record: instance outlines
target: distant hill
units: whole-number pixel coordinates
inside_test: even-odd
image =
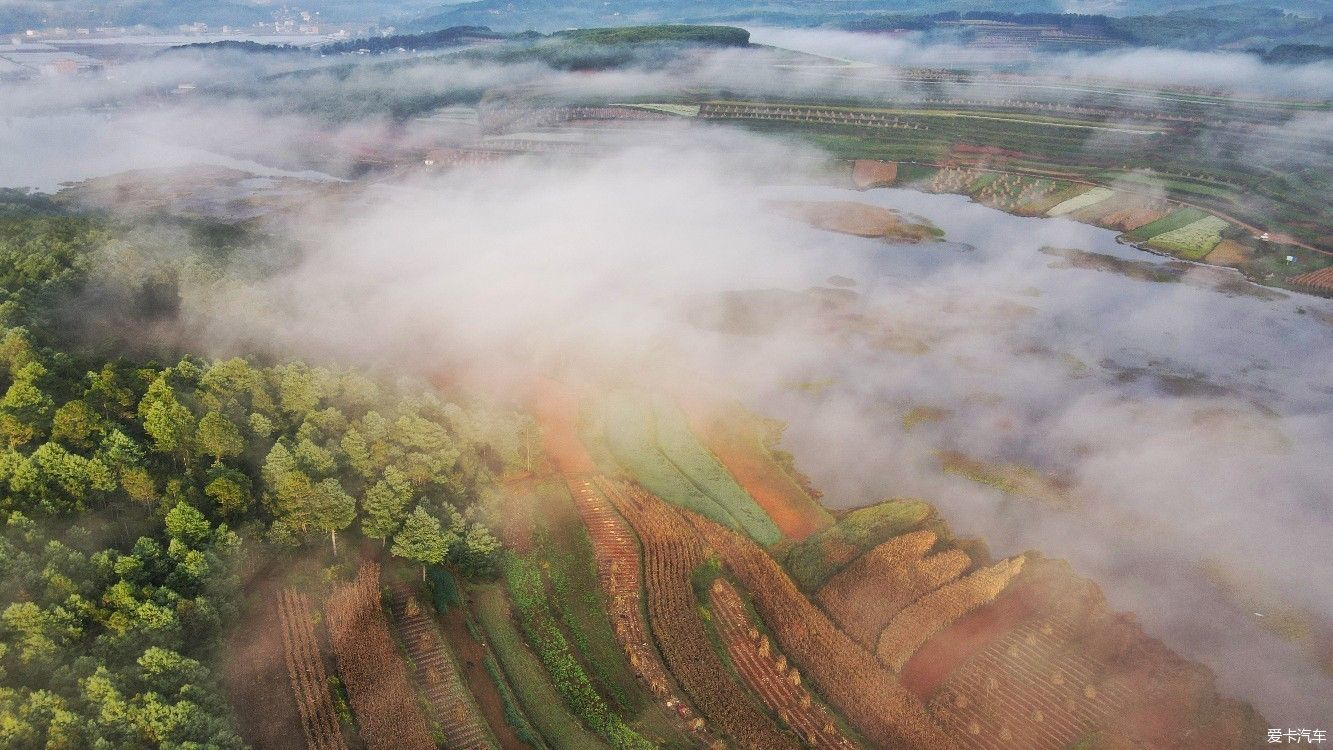
[[[1161,16],[1178,11],[1193,12],[1191,18],[1208,20],[1210,15],[1219,16],[1222,23],[1240,24],[1244,13],[1265,12],[1270,6],[1310,20],[1333,13],[1333,0],[1274,0],[1258,5],[1249,2],[1220,5],[1214,0],[1020,0],[1005,2],[994,0],[795,0],[780,3],[751,0],[618,0],[614,3],[590,3],[567,0],[478,0],[461,4],[444,6],[405,25],[414,31],[468,24],[486,25],[499,30],[553,30],[598,26],[623,26],[668,23],[749,23],[790,26],[835,26],[877,16],[915,17],[947,12],[1010,14],[1078,12],[1087,15],[1120,16]]]

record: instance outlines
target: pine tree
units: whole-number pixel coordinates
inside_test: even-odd
[[[420,563],[422,567],[422,579],[425,580],[426,565],[441,563],[456,538],[451,532],[447,535],[442,529],[439,521],[418,505],[395,536],[391,550],[394,555]]]

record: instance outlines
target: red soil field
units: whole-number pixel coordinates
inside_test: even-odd
[[[1043,605],[1049,597],[1049,591],[1040,586],[1026,585],[1004,592],[993,602],[963,616],[935,637],[931,639],[908,660],[901,674],[905,687],[925,701],[957,666],[990,643],[1004,635]]]
[[[579,437],[577,427],[579,398],[566,386],[549,378],[538,378],[529,397],[529,408],[542,427],[543,450],[559,472],[567,474],[580,474],[596,472],[596,466]]]
[[[505,719],[503,701],[495,682],[486,671],[484,665],[487,649],[469,631],[464,607],[451,607],[447,612],[435,618],[446,640],[453,648],[458,657],[461,674],[476,698],[482,714],[499,741],[502,750],[530,750],[531,746],[521,740]]]
[[[1296,276],[1289,279],[1290,283],[1301,286],[1305,286],[1314,289],[1327,292],[1333,292],[1333,266]]]
[[[896,162],[890,162],[866,159],[858,159],[853,162],[852,173],[852,182],[856,189],[863,190],[878,187],[891,186],[896,182],[898,166]]]
[[[566,384],[542,377],[536,380],[528,400],[528,408],[541,424],[541,448],[556,467],[557,472],[568,474],[587,474],[596,472],[597,468],[579,436],[579,399]]]
[[[279,590],[273,582],[261,580],[247,596],[250,604],[228,638],[225,680],[228,695],[237,715],[237,724],[243,738],[249,745],[274,750],[306,750],[307,744],[284,656],[283,630],[280,626]]]
[[[737,407],[723,408],[710,407],[701,402],[681,399],[681,405],[686,413],[691,429],[718,459],[738,483],[772,519],[784,536],[795,541],[801,541],[813,533],[832,524],[832,517],[787,473],[777,464],[762,444],[754,420]]]

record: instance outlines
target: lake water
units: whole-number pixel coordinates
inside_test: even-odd
[[[1271,294],[1204,269],[1186,283],[1149,282],[1107,271],[1067,267],[1041,247],[1075,248],[1157,266],[1170,261],[1116,241],[1116,233],[1066,220],[1016,217],[976,204],[966,197],[890,189],[862,191],[802,187],[773,189],[773,197],[866,202],[926,217],[947,232],[947,243],[898,246],[793,227],[793,241],[806,244],[823,276],[847,276],[884,328],[922,343],[924,351],[874,345],[866,339],[788,332],[757,341],[726,337],[739,362],[749,346],[791,359],[779,382],[761,370],[734,373],[757,410],[788,421],[784,444],[834,507],[851,507],[889,496],[917,496],[933,502],[958,534],[984,537],[997,557],[1034,549],[1065,559],[1103,586],[1112,607],[1135,612],[1149,634],[1216,671],[1224,691],[1252,701],[1274,725],[1319,723],[1333,704],[1333,677],[1315,666],[1309,653],[1260,627],[1284,600],[1328,618],[1327,594],[1333,590],[1333,496],[1333,301],[1295,293]],[[976,459],[1024,464],[1064,478],[1077,505],[1067,510],[1013,497],[940,470],[940,450],[959,450]],[[1205,560],[1279,598],[1229,603],[1200,573]],[[948,409],[948,417],[905,429],[902,416],[915,405]]]

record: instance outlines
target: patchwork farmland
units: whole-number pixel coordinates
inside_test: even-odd
[[[1060,564],[1029,555],[994,561],[981,549],[953,537],[924,502],[896,499],[834,516],[805,513],[812,497],[751,431],[756,425],[743,410],[678,408],[666,394],[616,404],[622,412],[601,422],[622,444],[609,455],[625,462],[615,477],[596,472],[526,475],[507,490],[505,539],[528,539],[506,554],[501,581],[421,585],[411,568],[388,572],[366,561],[354,582],[334,586],[324,603],[337,672],[323,673],[309,595],[283,590],[280,609],[285,658],[307,748],[344,750],[344,711],[365,747],[474,748],[534,749],[765,748],[1068,748],[1093,736],[1146,747],[1241,748],[1257,735],[1261,722],[1249,708],[1219,696],[1206,673],[1152,642],[1137,627],[1109,612],[1095,587]],[[763,525],[738,523],[710,494],[728,481],[762,513],[783,517],[781,545],[766,544]],[[460,652],[486,662],[486,699],[503,703],[499,712],[478,710],[481,685],[461,680]],[[616,470],[575,451],[566,436],[555,440],[565,465]],[[1156,706],[1196,705],[1198,719],[1155,717]],[[566,409],[544,413],[562,431],[575,429]],[[749,434],[743,451],[708,449]],[[467,624],[466,636],[443,625],[445,614]],[[749,498],[748,487],[774,493],[762,503]],[[667,493],[661,497],[638,482],[642,474]],[[664,466],[676,473],[669,482],[656,477]],[[798,535],[793,519],[811,519]],[[648,464],[636,450],[659,457]]]

